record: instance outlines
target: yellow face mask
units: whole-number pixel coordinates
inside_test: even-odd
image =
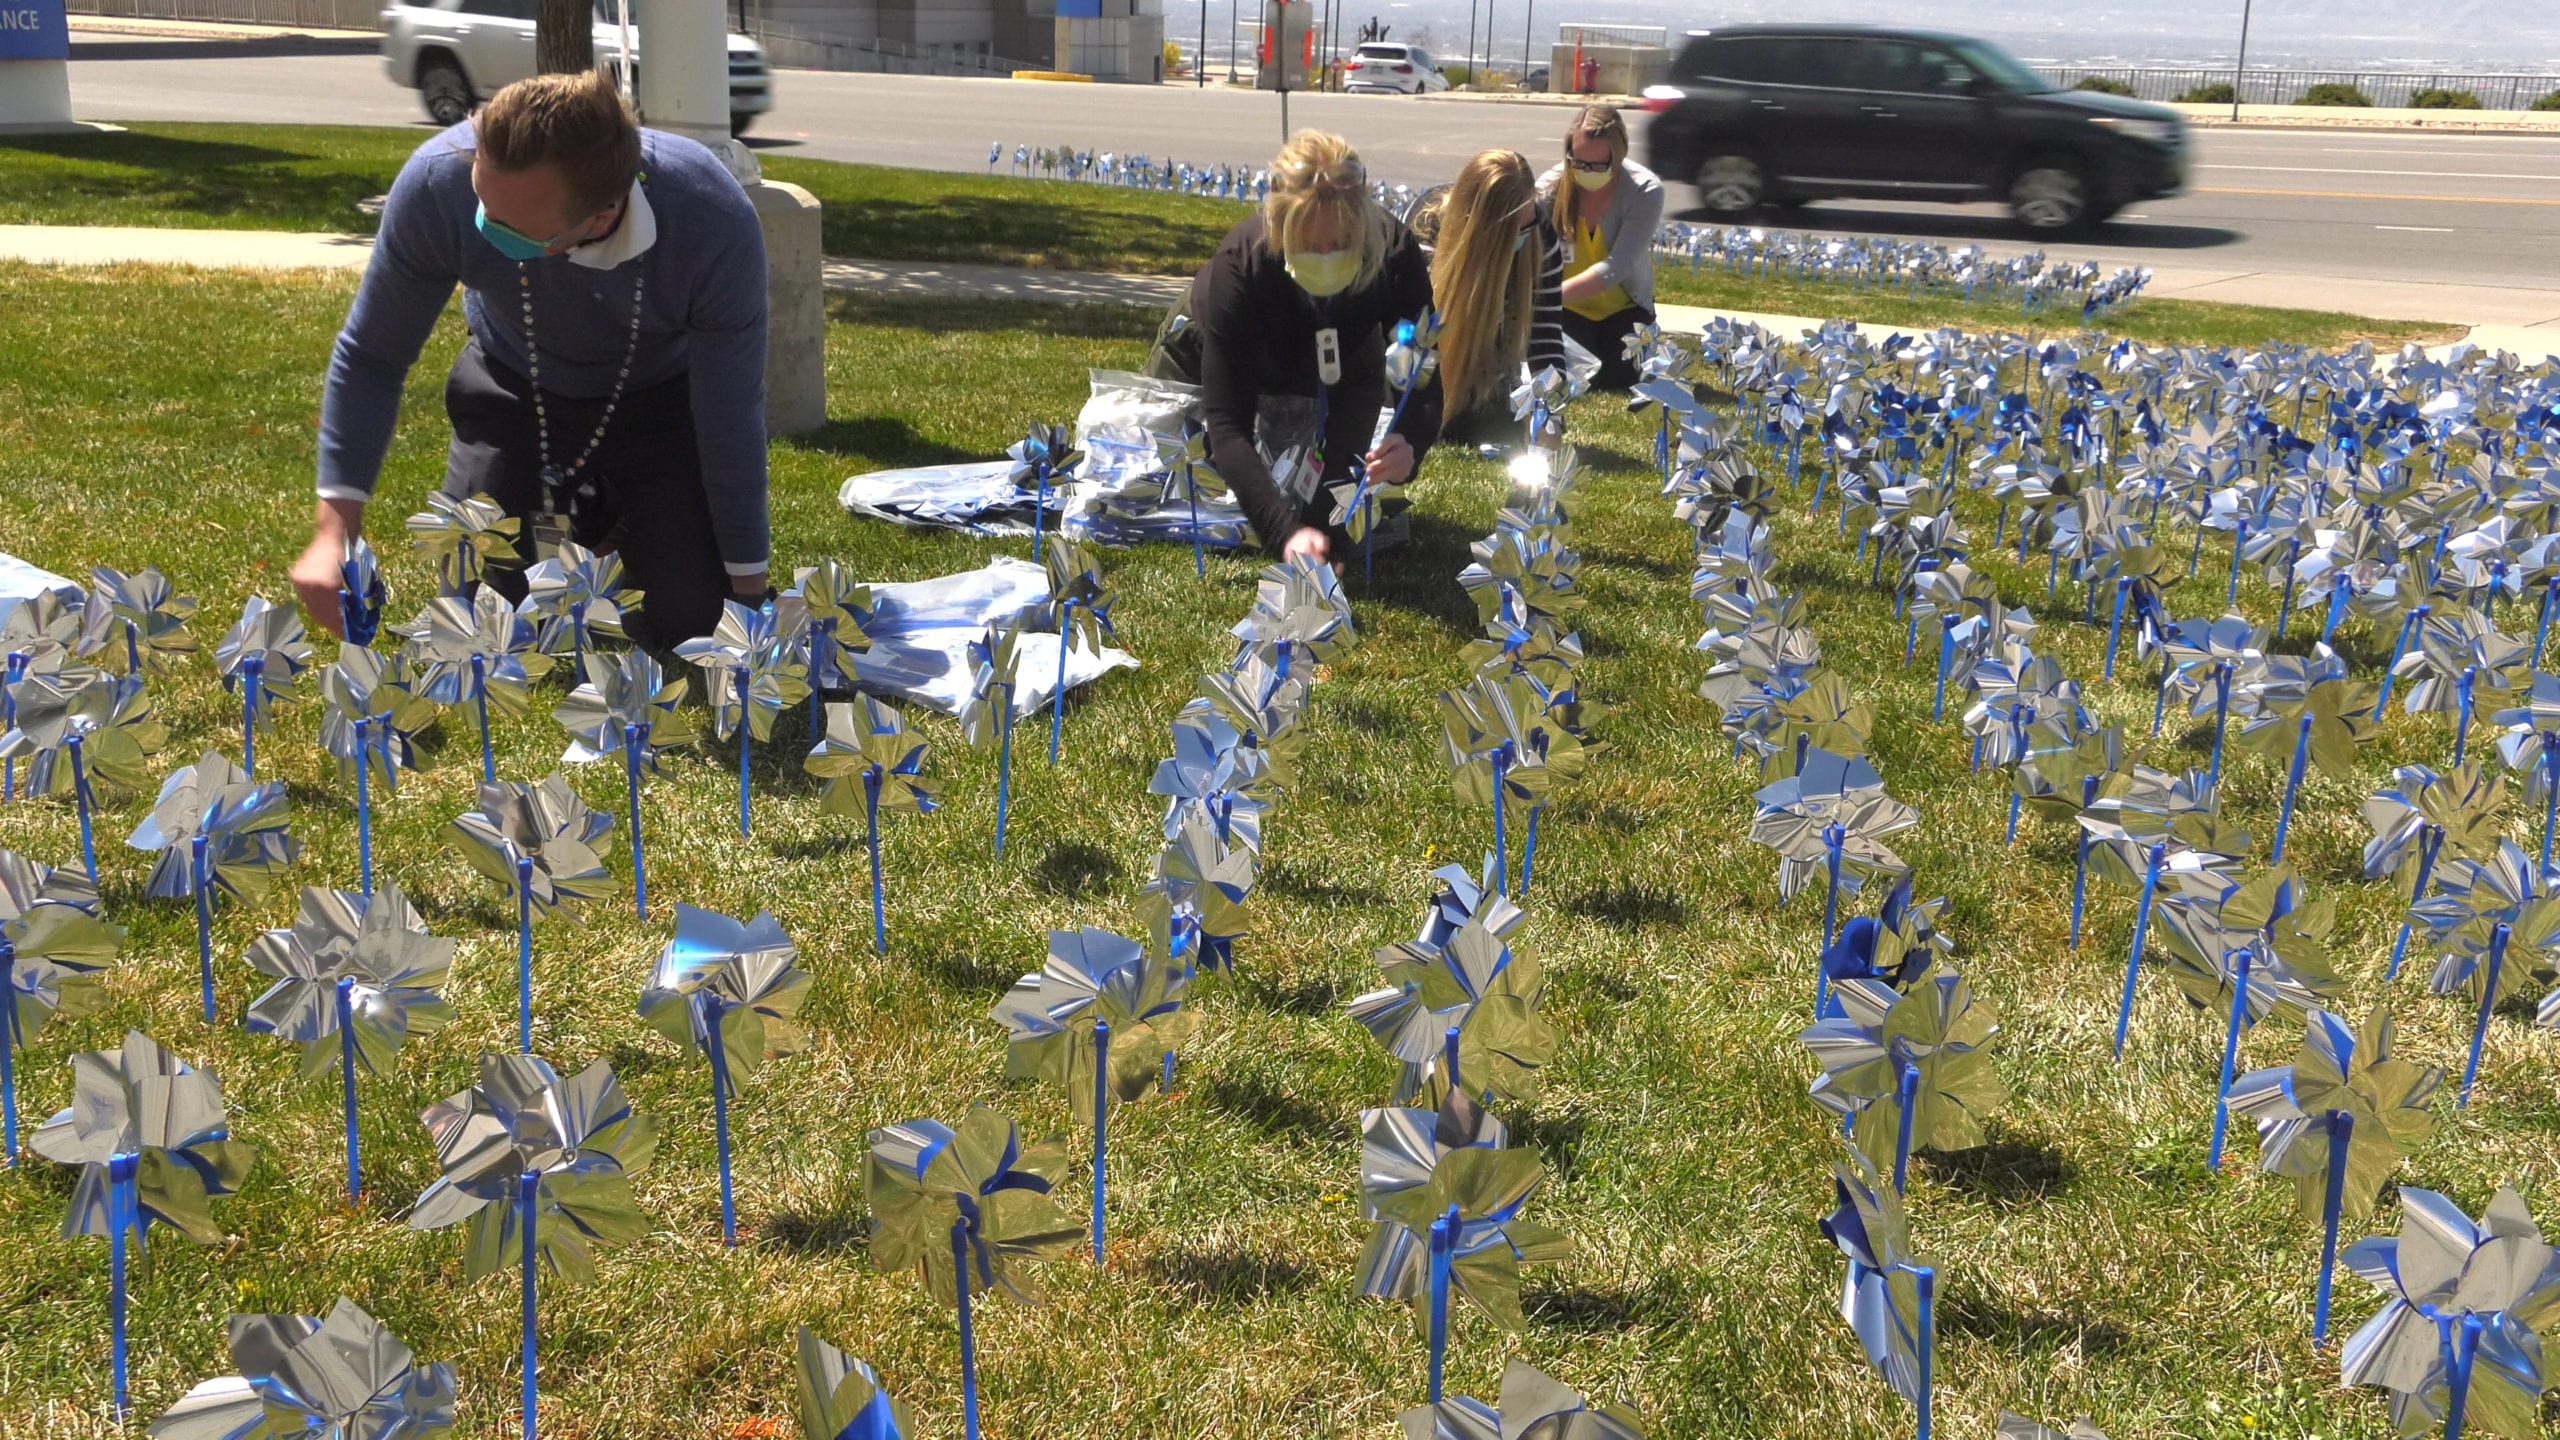
[[[1329,297],[1348,289],[1357,277],[1361,260],[1360,252],[1353,250],[1332,251],[1289,251],[1284,258],[1285,268],[1293,280],[1310,295],[1319,298]]]
[[[1572,173],[1573,182],[1583,191],[1595,191],[1608,185],[1614,177],[1614,168],[1597,173],[1576,169]]]

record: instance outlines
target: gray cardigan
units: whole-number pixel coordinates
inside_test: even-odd
[[[1661,182],[1651,171],[1630,160],[1621,163],[1621,176],[1607,206],[1600,212],[1596,223],[1609,251],[1602,267],[1611,279],[1624,288],[1633,303],[1651,309],[1655,302],[1652,245],[1663,216],[1664,194]],[[1564,183],[1565,166],[1558,164],[1541,176],[1537,185],[1542,196],[1551,196],[1555,185]],[[1565,236],[1567,255],[1571,255],[1572,237]]]

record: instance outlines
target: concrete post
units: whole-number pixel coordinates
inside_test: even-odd
[[[634,0],[639,108],[647,126],[691,138],[720,154],[744,187],[761,220],[768,260],[767,430],[776,435],[805,433],[825,424],[823,255],[819,205],[806,189],[763,181],[752,151],[730,135],[726,18],[721,0]]]
[[[65,0],[0,0],[0,133],[33,133],[72,128],[67,68],[68,40]]]
[[[806,189],[786,182],[761,181],[746,188],[762,223],[768,263],[768,348],[766,366],[766,424],[769,435],[803,435],[826,425],[825,332],[821,206]]]

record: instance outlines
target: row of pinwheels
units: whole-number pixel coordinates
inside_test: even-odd
[[[2372,688],[2356,694],[2325,643],[2310,660],[2268,655],[2244,619],[2180,625],[2153,602],[2142,635],[2165,654],[2162,699],[2175,687],[2216,720],[2214,771],[2180,777],[2124,762],[2121,734],[2098,726],[2057,664],[2032,651],[2033,619],[1968,570],[1950,493],[1936,503],[1887,508],[1865,536],[1898,558],[1897,608],[1908,608],[1907,661],[1924,611],[1940,621],[1939,709],[1951,674],[1979,697],[1966,714],[1977,766],[1986,759],[2012,772],[2011,840],[2022,806],[2077,824],[2072,943],[2078,944],[2086,866],[2141,889],[2117,1039],[2119,1051],[2155,897],[2168,942],[2168,971],[2193,1004],[2229,1009],[2212,1163],[2230,1109],[2259,1122],[2267,1171],[2296,1179],[2306,1215],[2324,1226],[2313,1330],[2325,1336],[2341,1212],[2366,1219],[2398,1158],[2433,1127],[2429,1107],[2444,1072],[2397,1058],[2387,1008],[2354,1027],[2313,1006],[2340,986],[2325,957],[2328,907],[2312,905],[2280,855],[2307,759],[2320,752],[2332,774],[2348,770]],[[1804,769],[1818,754],[1800,734],[1790,752],[1756,708],[1818,696],[1816,714],[1795,717],[1862,744],[1864,713],[1815,670],[1819,647],[1764,583],[1766,491],[1687,389],[1699,371],[1671,345],[1641,336],[1651,383],[1638,401],[1662,407],[1667,488],[1700,535],[1699,592],[1713,624],[1722,601],[1731,633],[1711,629],[1706,646],[1736,668],[1708,682],[1742,748]],[[2496,782],[2462,769],[2452,781],[2412,766],[2366,807],[2378,835],[2367,862],[2375,874],[2400,871],[2420,900],[2412,914],[2444,948],[2440,991],[2468,986],[2482,997],[2472,1068],[2504,954],[2533,965],[2538,909],[2552,878],[2498,833]],[[2389,1385],[2403,1429],[2461,1428],[2464,1393],[2480,1394],[2479,1424],[2501,1411],[2532,1415],[2539,1368],[2507,1371],[2473,1389],[2472,1352],[2450,1282],[2395,1278],[2387,1240],[2350,1249],[2350,1264],[2394,1294],[2394,1302],[2349,1345],[2347,1381]],[[1925,1058],[1945,1060],[1950,1037],[1963,1007],[1942,1004],[1893,1026],[1890,991],[1858,1005],[1863,975],[1843,983],[1850,1017],[1806,1032],[1826,1066],[1815,1096],[1863,1127],[1860,1100],[1898,1078],[1897,1171],[1931,1084]],[[2237,875],[2250,844],[2217,810],[2221,733],[2237,691],[2257,747],[2290,762],[2274,868],[2244,883]],[[1897,1389],[1926,1405],[1925,1285],[1901,1294],[1854,1248],[1849,1317]],[[1825,973],[1893,968],[1906,986],[1935,959],[1934,906],[1913,906],[1906,881],[1835,950],[1825,916]],[[2530,1327],[2560,1304],[2560,1272],[2532,1234],[2530,1252],[2470,1305],[2492,1337]],[[1825,775],[1820,789],[1834,812],[1863,787],[1868,814],[1822,821],[1819,863],[1838,868],[1855,843],[1903,820],[1862,773],[1839,785]],[[2276,1009],[2304,1016],[2306,1043],[2295,1064],[2233,1078],[2240,1029]],[[1841,1166],[1835,1235],[1900,1237],[1903,1224],[1864,1163]],[[1798,776],[1790,793],[1762,798],[1773,841],[1794,840],[1815,864]],[[2503,1195],[2473,1243],[2440,1240],[2457,1277],[2514,1201]],[[2453,879],[2428,901],[2427,877],[2448,825],[2459,832]],[[1969,1113],[1999,1093],[1986,1069],[1955,1090]],[[2404,1318],[2415,1305],[2437,1323],[2422,1336]],[[2119,578],[2109,663],[2128,582]],[[1858,1314],[1861,1279],[1882,1293]],[[1668,436],[1682,430],[1676,468]]]
[[[1635,1440],[1642,1430],[1627,1411],[1589,1401],[1515,1360],[1506,1374],[1498,1410],[1444,1389],[1454,1299],[1468,1298],[1505,1331],[1525,1331],[1520,1266],[1561,1261],[1571,1250],[1567,1235],[1524,1214],[1546,1177],[1535,1151],[1509,1148],[1509,1132],[1493,1107],[1531,1102],[1558,1040],[1541,1013],[1544,967],[1524,931],[1538,824],[1559,782],[1579,774],[1593,748],[1584,731],[1599,711],[1580,697],[1577,669],[1583,649],[1571,619],[1583,604],[1566,505],[1575,472],[1562,414],[1577,384],[1551,369],[1522,384],[1511,397],[1527,441],[1510,467],[1507,503],[1457,579],[1476,602],[1484,633],[1461,650],[1470,678],[1441,696],[1444,748],[1459,801],[1492,807],[1495,840],[1480,876],[1457,864],[1440,869],[1417,937],[1377,951],[1384,986],[1353,998],[1348,1009],[1400,1065],[1391,1104],[1362,1112],[1362,1205],[1373,1227],[1361,1258],[1360,1293],[1412,1304],[1428,1345],[1428,1403],[1402,1416],[1415,1438],[1545,1433],[1541,1425],[1602,1440]],[[1428,372],[1430,328],[1423,327],[1418,360],[1399,373]],[[1516,878],[1508,832],[1513,823],[1524,831]]]
[[[1685,264],[1693,275],[1705,263],[1754,280],[1774,277],[1846,286],[1858,291],[1945,296],[1973,303],[2007,303],[2031,313],[2063,306],[2076,307],[2084,322],[2138,296],[2151,280],[2150,270],[2121,267],[2104,273],[2096,261],[2053,262],[2040,250],[1996,260],[1980,246],[1948,247],[1889,237],[1820,236],[1795,232],[1674,222],[1660,227],[1652,244],[1658,264]]]

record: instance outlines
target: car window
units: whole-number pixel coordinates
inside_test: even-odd
[[[1427,51],[1420,49],[1413,49],[1411,55],[1414,63],[1425,69],[1432,69],[1437,68],[1436,63]]]
[[[1401,46],[1371,43],[1359,46],[1357,52],[1360,57],[1367,58],[1393,60],[1403,60],[1407,58],[1406,48]]]
[[[1797,37],[1754,35],[1702,41],[1693,48],[1693,74],[1756,84],[1796,84],[1815,83],[1808,78],[1812,57],[1809,40]]]
[[[1837,89],[1876,89],[1876,42],[1857,37],[1806,37],[1791,42],[1795,48],[1793,62],[1800,77],[1791,83]]]
[[[1957,96],[1968,94],[1976,72],[1942,48],[1908,41],[1890,40],[1876,42],[1868,47],[1866,88],[1890,92]]]
[[[530,22],[535,19],[535,0],[461,0],[460,13],[478,16],[509,19]]]
[[[2057,88],[2053,82],[2022,63],[2000,47],[1977,40],[1960,39],[1951,41],[1949,47],[1974,70],[1985,76],[2001,89],[2016,94],[2035,94],[2051,92]]]

